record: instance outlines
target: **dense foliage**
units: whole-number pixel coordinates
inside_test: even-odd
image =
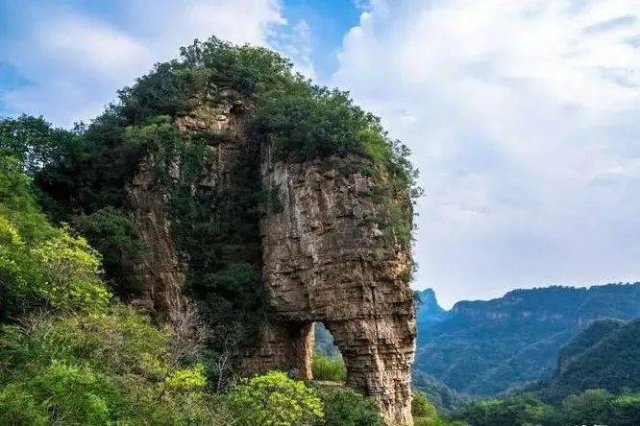
[[[599,389],[585,391],[579,394],[570,395],[560,403],[554,405],[546,404],[529,396],[518,396],[501,399],[494,399],[471,403],[456,417],[472,426],[521,426],[536,425],[551,426],[586,425],[630,426],[640,424],[640,394],[626,393],[615,395]]]
[[[425,394],[429,401],[441,412],[448,413],[455,411],[463,407],[470,401],[469,397],[452,389],[434,377],[419,371],[413,371],[412,376],[412,384],[414,388]]]
[[[379,412],[372,401],[353,390],[346,388],[328,388],[320,390],[320,395],[325,406],[325,411],[324,426],[382,426],[383,422]]]
[[[558,369],[553,377],[522,389],[516,396],[472,402],[456,415],[471,425],[525,425],[536,424],[551,426],[582,424],[631,425],[640,424],[640,384],[637,379],[640,342],[640,320],[635,320],[626,324],[612,320],[599,320],[589,325],[560,350]]]
[[[282,372],[272,372],[265,375],[243,380],[232,388],[226,396],[237,418],[238,425],[245,426],[263,425],[268,426],[311,426],[319,424],[324,416],[322,403],[316,391],[306,386],[303,382],[291,380]]]
[[[640,316],[640,284],[611,284],[587,288],[553,287],[513,291],[500,298],[488,301],[459,302],[443,318],[442,313],[435,312],[435,317],[419,312],[424,307],[418,306],[418,317],[422,319],[418,331],[418,344],[414,371],[430,374],[454,390],[478,396],[495,395],[516,386],[552,376],[555,371],[559,351],[580,329],[587,326],[590,322],[601,318],[632,319]],[[591,387],[607,387],[595,383]]]
[[[616,394],[629,390],[640,391],[640,318],[623,325],[610,320],[594,323],[575,338],[561,351],[560,366],[559,371],[551,378],[530,387],[527,391],[535,391],[537,395],[546,400],[556,401],[570,395],[589,389],[600,388]]]
[[[108,314],[68,315],[55,318],[38,316],[25,320],[19,325],[7,325],[2,330],[0,340],[0,364],[6,366],[0,374],[0,424],[78,424],[87,425],[120,424],[214,424],[221,418],[214,410],[215,406],[204,391],[205,380],[201,366],[181,367],[170,345],[172,339],[171,332],[155,328],[144,318],[130,308],[114,307]]]
[[[425,394],[419,391],[414,391],[411,410],[415,426],[464,426],[464,424],[460,422],[451,420],[439,413],[433,403],[429,400]]]
[[[20,163],[8,157],[0,157],[0,241],[0,320],[12,318],[37,307],[60,311],[99,311],[107,305],[110,295],[100,280],[100,258],[83,238],[72,236],[68,229],[53,227],[41,211],[31,190],[31,183],[28,177],[22,173]]]

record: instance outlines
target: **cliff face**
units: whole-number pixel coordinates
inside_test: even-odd
[[[395,240],[392,231],[380,230],[375,219],[382,214],[382,206],[369,195],[375,185],[372,179],[357,172],[345,173],[344,170],[358,170],[363,162],[356,157],[338,160],[339,168],[332,159],[293,163],[273,162],[270,150],[246,139],[230,104],[215,119],[179,118],[176,124],[182,129],[192,132],[232,132],[235,137],[226,142],[206,147],[203,172],[193,189],[194,194],[205,194],[212,210],[212,221],[239,213],[232,196],[245,181],[259,171],[261,189],[266,198],[255,237],[261,247],[250,249],[262,254],[262,261],[258,260],[267,294],[266,306],[267,316],[256,341],[236,356],[236,367],[244,374],[296,367],[302,379],[312,379],[311,358],[314,346],[313,323],[320,321],[331,331],[348,368],[348,384],[374,398],[388,424],[412,424],[411,412],[410,369],[413,359],[416,331],[412,294],[405,275],[411,267],[410,250]],[[185,297],[185,268],[189,268],[189,259],[181,265],[168,218],[166,203],[154,188],[153,172],[143,165],[129,190],[132,206],[141,225],[141,232],[150,249],[137,269],[144,284],[147,304],[159,319],[173,321],[188,304]],[[180,165],[175,162],[174,179],[180,174]]]
[[[186,309],[187,299],[184,294],[185,276],[174,241],[165,201],[156,186],[156,176],[151,165],[153,161],[147,161],[140,166],[140,172],[135,176],[128,189],[128,198],[137,223],[140,227],[139,234],[148,249],[132,267],[137,281],[143,283],[143,294],[141,303],[158,321],[175,323],[178,316]]]
[[[403,281],[402,276],[410,266],[410,253],[381,230],[371,218],[380,215],[379,206],[365,195],[375,186],[371,179],[356,173],[344,176],[321,161],[292,164],[272,163],[267,150],[262,161],[263,187],[275,198],[261,224],[265,279],[269,292],[269,308],[278,320],[302,330],[298,346],[304,347],[314,321],[321,321],[331,331],[347,365],[349,385],[362,390],[375,399],[387,420],[403,424],[410,424],[410,367],[413,360],[415,336],[415,314],[409,285]],[[348,169],[357,171],[358,159],[353,159]]]

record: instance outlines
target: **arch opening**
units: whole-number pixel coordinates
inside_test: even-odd
[[[313,353],[312,366],[312,376],[314,380],[343,383],[347,381],[347,370],[345,361],[339,348],[336,343],[333,335],[323,322],[318,321],[314,325],[315,340]]]

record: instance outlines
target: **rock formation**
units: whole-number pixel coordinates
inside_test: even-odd
[[[273,161],[270,150],[245,139],[230,104],[214,120],[182,117],[175,123],[183,130],[194,132],[229,131],[236,133],[234,140],[207,147],[204,172],[196,186],[198,191],[221,195],[215,200],[228,200],[227,194],[248,177],[234,167],[236,163],[250,159],[260,173],[262,190],[269,198],[260,220],[260,235],[255,235],[261,246],[263,279],[267,289],[268,320],[254,346],[237,356],[238,367],[246,374],[296,367],[301,379],[312,379],[311,358],[314,345],[313,324],[320,320],[331,331],[346,363],[348,374],[347,384],[373,397],[388,424],[412,425],[411,409],[410,369],[413,361],[416,331],[412,293],[406,280],[406,273],[411,267],[410,250],[395,240],[393,234],[380,229],[374,218],[379,215],[381,206],[369,195],[376,183],[358,171],[364,162],[357,157],[340,158],[338,168],[331,159],[291,163]],[[186,306],[183,294],[184,276],[170,232],[170,224],[162,207],[162,198],[153,192],[153,174],[143,166],[128,190],[132,205],[141,224],[143,237],[151,249],[137,269],[145,285],[147,304],[163,319],[175,317]],[[234,214],[234,207],[222,202],[214,210],[221,215]],[[392,202],[411,202],[407,199]]]
[[[310,356],[309,342],[313,321],[322,321],[331,332],[345,360],[348,372],[348,384],[373,397],[388,422],[410,425],[410,369],[413,359],[415,335],[415,316],[410,288],[401,276],[410,265],[409,253],[384,237],[384,233],[369,218],[376,215],[377,205],[364,195],[372,188],[374,182],[358,173],[343,175],[326,166],[326,162],[318,161],[294,164],[272,163],[268,155],[262,161],[264,187],[280,199],[280,206],[269,211],[262,221],[264,273],[270,294],[270,307],[274,316],[294,331],[293,345],[300,360],[299,370],[303,372]]]
[[[140,304],[158,320],[164,322],[171,321],[187,308],[187,299],[184,294],[185,276],[173,239],[165,204],[161,195],[156,189],[156,177],[151,165],[151,161],[147,161],[140,166],[140,172],[135,176],[128,189],[128,198],[140,229],[140,235],[147,248],[141,259],[132,267],[137,281],[143,283],[143,295]]]

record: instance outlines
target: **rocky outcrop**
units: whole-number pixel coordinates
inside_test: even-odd
[[[357,172],[345,174],[331,167],[331,161],[317,161],[289,164],[272,162],[267,150],[262,159],[263,187],[271,195],[268,210],[261,223],[265,281],[269,292],[269,309],[281,328],[289,329],[284,339],[278,339],[282,334],[266,333],[269,337],[263,344],[263,349],[274,354],[270,359],[261,359],[261,369],[282,359],[298,360],[297,369],[305,374],[312,348],[305,344],[312,332],[311,323],[321,321],[331,331],[345,361],[348,372],[347,384],[364,392],[375,400],[389,424],[411,424],[410,368],[413,360],[415,337],[415,315],[411,290],[402,277],[411,266],[410,253],[390,235],[380,230],[374,218],[381,215],[381,207],[368,195],[374,187],[373,180]],[[356,158],[340,160],[345,170],[360,170],[361,162]],[[290,349],[281,350],[283,344]]]
[[[254,241],[259,245],[250,249],[258,254],[255,264],[261,265],[267,293],[267,321],[262,327],[259,339],[249,348],[235,357],[237,368],[244,374],[279,369],[287,371],[295,367],[301,379],[312,379],[311,361],[314,344],[314,322],[322,322],[332,333],[345,361],[348,372],[347,384],[372,397],[379,407],[388,424],[412,425],[411,412],[410,368],[413,361],[416,330],[412,293],[405,278],[411,266],[410,250],[395,239],[393,232],[380,229],[377,220],[383,213],[383,207],[370,195],[375,188],[374,181],[358,172],[365,164],[359,158],[333,159],[293,163],[273,162],[269,151],[249,142],[243,135],[237,119],[230,106],[212,119],[210,114],[179,118],[176,123],[183,130],[195,132],[233,132],[233,139],[206,147],[203,174],[193,188],[213,203],[214,221],[239,213],[233,203],[233,194],[255,176],[259,176],[258,185],[267,200]],[[145,283],[148,304],[162,316],[169,317],[177,310],[184,309],[184,275],[171,239],[170,225],[164,212],[162,199],[153,188],[153,175],[143,167],[131,186],[131,200],[150,251],[138,269]]]
[[[139,227],[140,237],[145,244],[147,248],[140,258],[133,266],[136,281],[143,284],[143,291],[142,300],[137,301],[159,321],[164,322],[174,322],[187,307],[187,299],[184,293],[185,278],[184,269],[180,262],[174,241],[165,201],[156,187],[156,175],[151,165],[153,161],[149,159],[143,163],[128,189],[128,199]]]

